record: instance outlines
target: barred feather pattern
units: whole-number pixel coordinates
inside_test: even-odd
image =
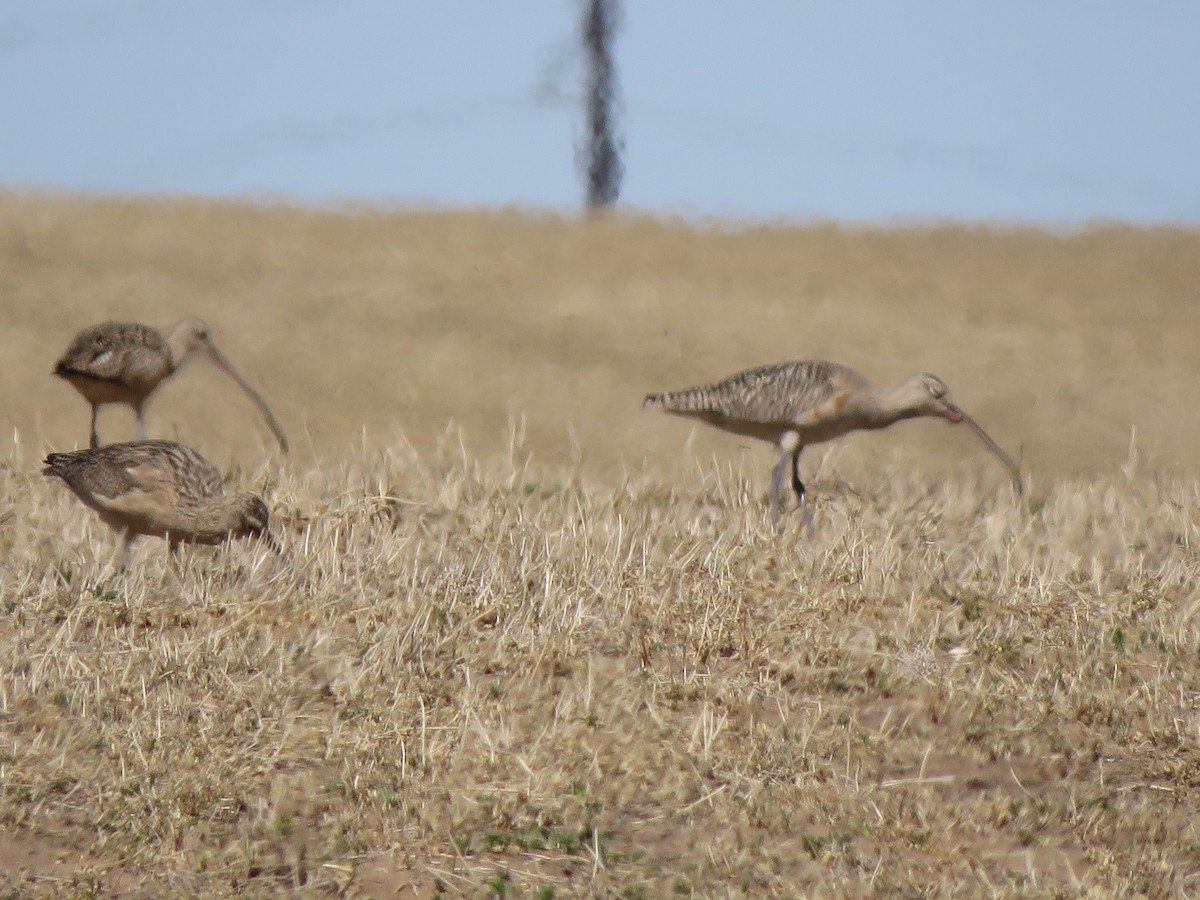
[[[224,497],[222,473],[195,450],[172,441],[149,440],[114,444],[97,448],[47,455],[42,474],[62,479],[81,501],[96,512],[107,525],[125,535],[127,543],[139,534],[164,537],[174,545],[181,542],[215,544],[232,537],[266,534],[269,520],[268,510],[260,498],[247,494]]]
[[[169,485],[180,503],[201,503],[221,494],[224,479],[216,467],[195,450],[173,441],[161,440],[148,440],[111,444],[100,448],[48,454],[43,475],[59,477],[75,491],[106,498],[115,498],[132,491],[160,485]]]
[[[755,422],[784,424],[795,421],[843,389],[870,387],[865,379],[848,367],[825,361],[801,361],[760,366],[733,375],[717,383],[670,392],[647,395],[644,405],[683,415],[711,416]]]

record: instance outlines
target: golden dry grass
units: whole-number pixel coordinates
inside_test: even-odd
[[[581,222],[504,213],[330,213],[189,201],[130,201],[0,196],[0,280],[7,325],[0,342],[6,422],[0,456],[0,828],[0,888],[20,893],[306,893],[519,895],[1067,894],[1177,896],[1200,892],[1200,549],[1200,479],[1196,478],[1200,233],[1111,227],[1068,236],[968,228],[852,232],[834,227],[697,229],[643,219]],[[159,542],[144,542],[127,573],[111,571],[115,539],[64,490],[37,475],[41,454],[86,442],[87,405],[46,373],[77,328],[111,316],[165,325],[188,313],[208,319],[221,346],[274,406],[296,450],[281,461],[252,409],[199,361],[164,387],[147,414],[152,433],[192,444],[269,500],[285,559],[246,546],[192,551],[172,569]],[[997,465],[966,434],[937,423],[909,423],[805,456],[819,531],[811,538],[792,515],[779,535],[766,526],[767,449],[639,409],[642,393],[708,380],[758,362],[833,357],[884,383],[920,369],[943,376],[961,404],[1024,462],[1031,496],[1018,504]],[[131,416],[106,410],[100,432],[109,441],[131,436]]]

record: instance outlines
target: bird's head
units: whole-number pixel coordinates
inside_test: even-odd
[[[257,538],[264,541],[278,553],[278,546],[269,531],[269,512],[265,504],[259,497],[249,494],[241,494],[234,498],[234,524],[229,536],[236,538]]]
[[[951,399],[947,385],[937,376],[927,373],[919,373],[907,380],[901,387],[901,406],[908,410],[907,417],[942,417],[955,424],[963,421],[963,414]]]
[[[183,352],[183,356],[198,350],[211,354],[213,347],[211,330],[207,324],[197,318],[189,318],[180,322],[173,328],[171,333],[172,343],[177,345]]]
[[[963,414],[950,398],[948,386],[938,377],[929,373],[920,373],[916,377],[925,393],[927,414],[946,418],[950,422],[956,424],[963,421]]]
[[[230,535],[234,538],[251,538],[261,541],[278,556],[283,552],[268,527],[271,519],[265,503],[253,494],[243,493],[234,499],[238,505],[238,521]]]

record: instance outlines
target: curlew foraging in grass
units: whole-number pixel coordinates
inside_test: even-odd
[[[950,399],[947,386],[937,377],[926,373],[915,374],[894,388],[878,390],[854,370],[831,362],[810,361],[769,365],[747,370],[714,384],[647,396],[643,405],[662,408],[671,413],[698,419],[728,432],[773,442],[780,450],[771,474],[770,505],[772,523],[779,523],[783,477],[790,460],[792,487],[802,508],[805,489],[799,474],[799,456],[804,446],[828,441],[855,430],[886,428],[899,420],[922,417],[942,417],[953,423],[966,423],[1008,470],[1018,496],[1023,492],[1020,474],[1015,463],[976,422]],[[805,521],[812,524],[806,508]]]
[[[92,408],[90,447],[98,447],[97,421],[99,406],[108,403],[124,403],[132,406],[137,419],[139,439],[146,440],[144,406],[159,384],[175,372],[193,351],[202,350],[215,365],[233,379],[257,407],[285,453],[289,450],[286,437],[264,400],[242,377],[214,345],[208,326],[193,317],[177,323],[166,337],[153,328],[133,323],[108,322],[85,329],[76,336],[56,365],[53,373],[67,381],[88,401]]]
[[[104,523],[124,536],[120,560],[127,560],[130,544],[140,535],[164,537],[173,552],[180,543],[219,544],[230,538],[260,537],[274,549],[278,549],[268,530],[269,513],[261,498],[250,494],[222,495],[223,479],[219,470],[197,452],[173,441],[149,440],[113,444],[98,448],[49,454],[44,461],[43,476],[61,478],[84,504],[97,512]]]

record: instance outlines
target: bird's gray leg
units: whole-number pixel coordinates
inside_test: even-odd
[[[182,567],[180,559],[181,555],[180,551],[181,545],[180,541],[168,538],[168,563],[167,570],[174,575],[178,582],[181,578]]]
[[[137,425],[138,439],[143,441],[147,439],[147,434],[144,416],[143,404],[139,403],[134,405],[136,419]]]
[[[799,457],[803,446],[798,446],[792,455],[792,486],[797,498],[800,509],[806,526],[810,533],[815,531],[815,528],[809,506],[805,499],[806,489],[800,478],[799,469]]]
[[[127,570],[129,565],[130,553],[131,546],[137,535],[131,531],[127,530],[122,533],[122,544],[117,556],[116,565],[118,571]]]
[[[780,518],[780,496],[785,469],[789,463],[790,453],[786,450],[782,450],[772,470],[772,474],[769,498],[771,524],[777,526]]]
[[[91,408],[91,421],[90,444],[90,449],[95,449],[99,447],[99,442],[97,426],[99,405],[94,403]]]
[[[770,511],[772,524],[777,526],[779,521],[781,509],[781,497],[783,485],[784,473],[793,459],[799,452],[800,446],[798,433],[788,430],[781,438],[779,443],[780,453],[772,472],[770,495]]]

